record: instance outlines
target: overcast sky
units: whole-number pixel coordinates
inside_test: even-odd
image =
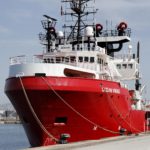
[[[24,54],[30,56],[36,54],[41,54],[43,50],[38,39],[38,35],[42,30],[40,21],[43,19],[41,15],[45,14],[49,15],[58,19],[58,24],[59,31],[62,24],[62,20],[60,14],[61,4],[61,0],[0,0],[0,53],[1,51],[0,58],[0,67],[1,71],[0,76],[0,103],[7,103],[8,100],[4,93],[4,88],[5,80],[8,76],[9,68],[9,57],[16,56]],[[129,27],[132,29],[132,39],[131,43],[133,44],[133,51],[135,51],[137,42],[140,41],[141,45],[141,64],[142,78],[143,76],[142,82],[147,85],[147,99],[150,99],[150,54],[150,43],[149,39],[150,35],[150,0],[96,0],[96,6],[99,10],[96,16],[98,22],[104,25],[106,24],[106,21],[111,22],[114,27],[120,22],[123,21],[127,22]]]

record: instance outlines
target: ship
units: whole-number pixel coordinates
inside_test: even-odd
[[[56,25],[58,21],[54,18],[47,15],[43,15],[42,25],[45,32],[39,34],[39,38],[45,49],[41,54],[34,55],[32,60],[29,60],[27,56],[23,55],[10,58],[9,75],[5,83],[5,92],[7,96],[16,110],[19,116],[29,141],[32,147],[57,144],[63,144],[88,140],[96,140],[116,136],[136,134],[149,131],[150,129],[150,111],[145,108],[145,101],[142,97],[144,87],[141,83],[140,62],[140,44],[138,41],[136,53],[132,53],[132,47],[130,43],[131,39],[131,30],[126,22],[122,21],[112,29],[104,28],[103,25],[95,20],[95,16],[98,10],[94,5],[94,0],[62,0],[61,14],[65,19],[65,23],[63,26],[63,31],[58,31]],[[126,53],[121,53],[124,46],[127,44]],[[131,82],[133,84],[132,88],[128,88]]]

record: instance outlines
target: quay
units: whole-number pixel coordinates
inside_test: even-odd
[[[21,124],[21,123],[18,119],[17,121],[15,120],[8,120],[4,121],[0,121],[0,124]]]
[[[21,124],[21,122],[19,118],[7,118],[3,119],[0,119],[0,124]]]
[[[124,136],[116,137],[104,139],[91,141],[79,142],[67,144],[59,145],[50,146],[31,148],[25,150],[150,150],[150,133],[145,133],[143,134],[138,135]]]

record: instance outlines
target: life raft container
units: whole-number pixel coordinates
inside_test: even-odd
[[[118,25],[117,30],[122,30],[122,31],[126,29],[127,29],[127,24],[124,22],[122,22]]]
[[[96,24],[96,31],[100,31],[103,30],[103,26],[100,24]]]

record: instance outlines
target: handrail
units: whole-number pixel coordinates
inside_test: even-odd
[[[21,56],[10,57],[10,65],[18,64],[25,63],[27,62],[27,58],[26,55],[19,55]]]
[[[44,60],[38,57],[41,55],[34,55],[31,60],[30,60],[28,56],[25,55],[22,55],[18,56],[10,57],[10,65],[20,64],[33,63],[31,62],[36,63],[42,63],[43,61]]]
[[[130,38],[131,33],[131,29],[129,28],[125,30],[122,34],[123,35],[119,35],[119,31],[117,29],[115,30],[103,30],[99,36],[102,37],[106,37],[119,36],[129,36]]]
[[[46,64],[44,63],[51,64],[64,64],[72,66],[75,66],[81,68],[90,70],[95,71],[98,73],[98,71],[100,76],[101,75],[102,78],[105,78],[105,80],[113,80],[112,77],[110,77],[107,73],[107,71],[110,71],[104,69],[104,65],[100,64],[102,65],[97,64],[96,62],[92,63],[88,62],[79,62],[76,58],[72,60],[72,59],[68,57],[67,59],[67,57],[63,59],[61,59],[58,61],[56,57],[53,57],[53,62],[49,57],[49,62],[45,62],[42,58],[44,58],[38,55],[34,55],[32,59],[29,60],[27,56],[25,55],[20,55],[22,56],[11,57],[10,60],[10,65],[15,65],[32,63],[39,64],[37,63]],[[97,67],[99,67],[99,71],[97,70]],[[19,74],[19,76],[21,75],[23,74]]]

